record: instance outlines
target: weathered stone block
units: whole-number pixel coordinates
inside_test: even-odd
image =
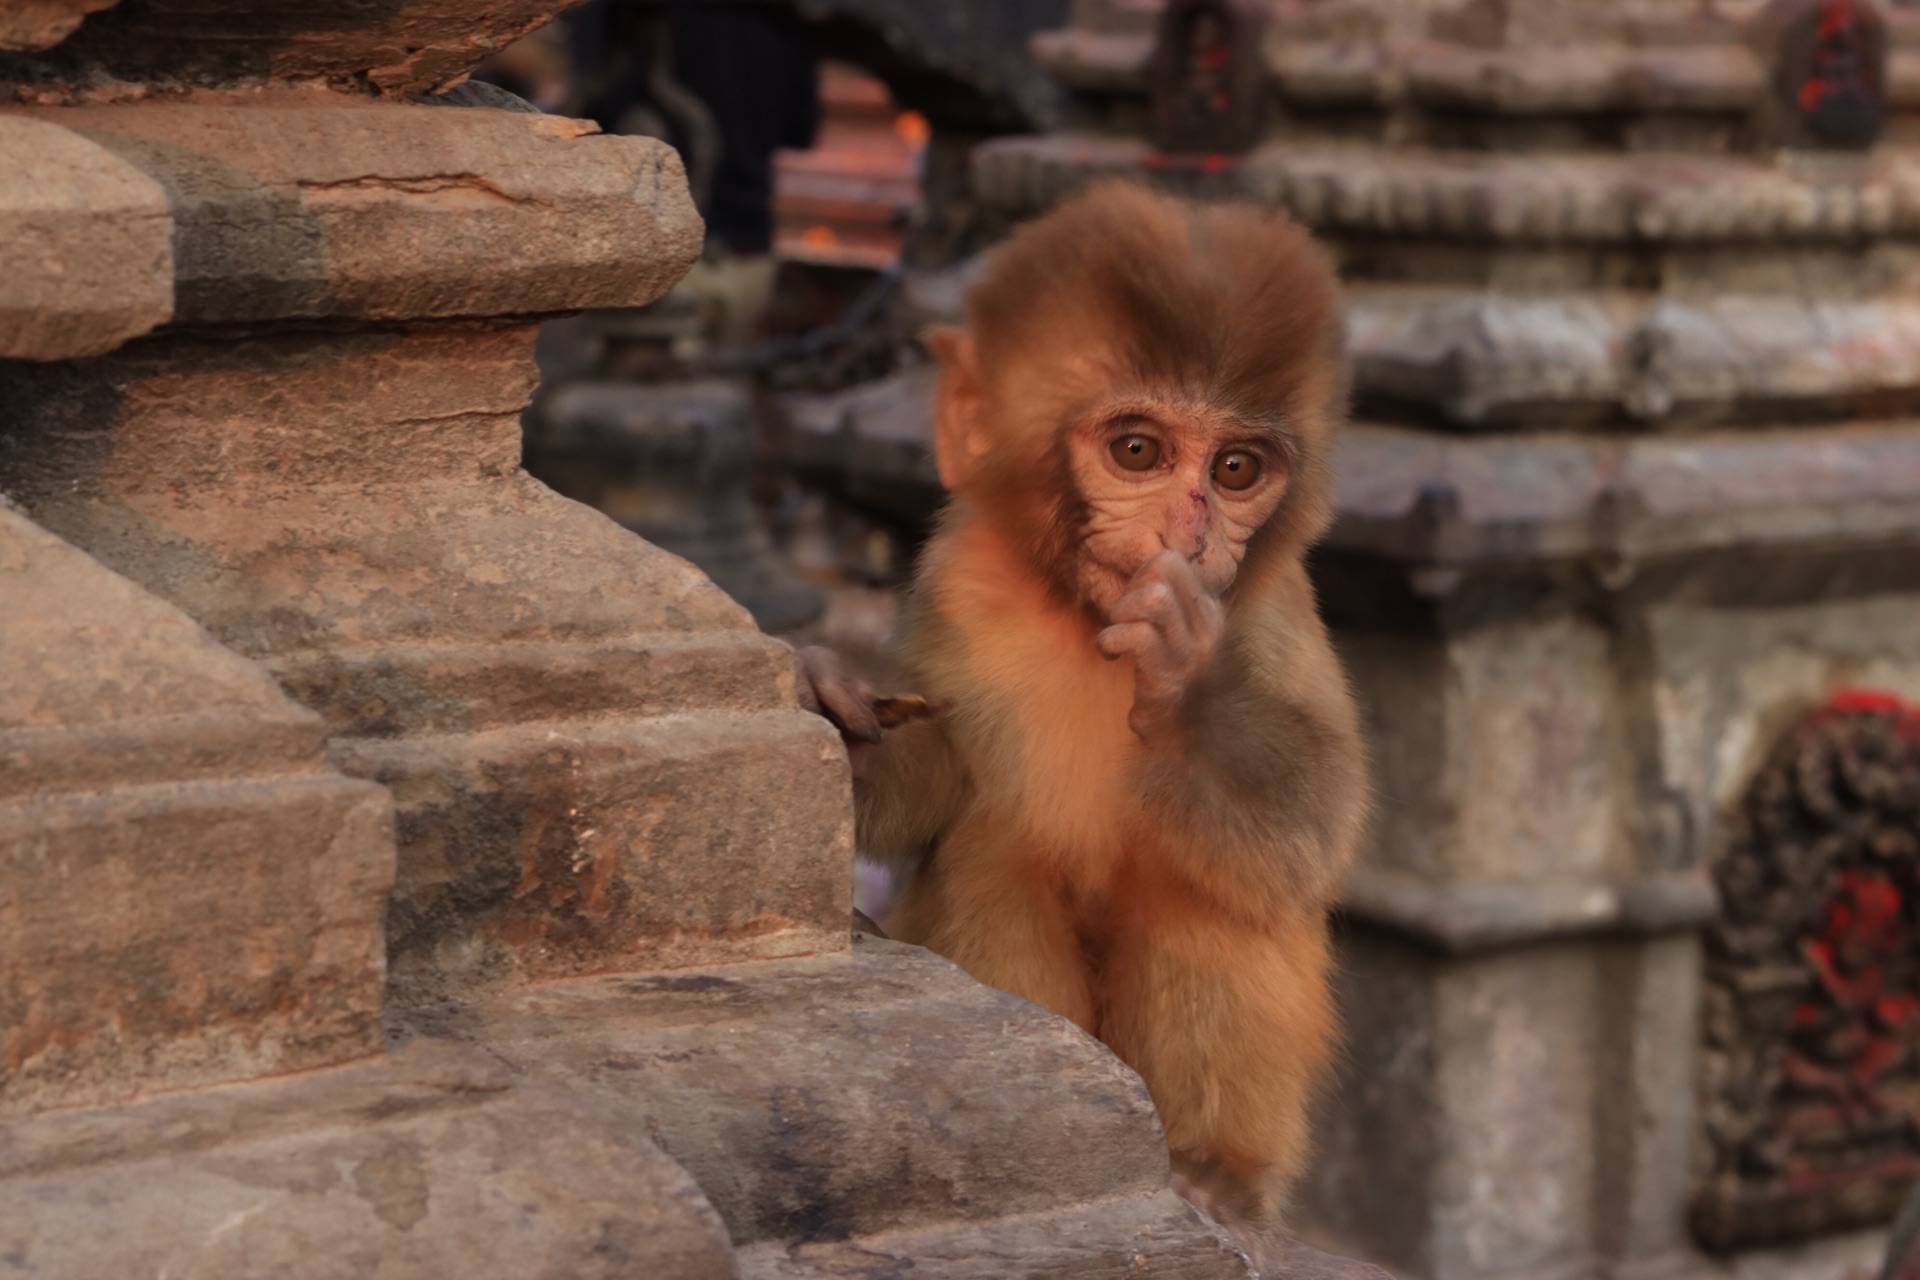
[[[1387,1265],[1434,1280],[1476,1275],[1585,1276],[1600,1257],[1664,1258],[1684,1243],[1672,1179],[1683,1178],[1691,1132],[1689,1054],[1651,1037],[1691,1026],[1694,987],[1683,979],[1694,962],[1687,937],[1644,951],[1638,942],[1537,947],[1437,965],[1430,954],[1365,928],[1344,939],[1342,1007],[1346,1012],[1349,1056],[1370,1066],[1348,1075],[1324,1109],[1323,1154],[1303,1195],[1308,1218],[1341,1238],[1363,1240]]]
[[[391,804],[385,792],[327,769],[319,719],[289,702],[262,670],[220,647],[190,619],[0,506],[0,771],[0,1114],[122,1099],[134,1094],[329,1064],[377,1052],[384,967],[380,906],[393,869]]]
[[[395,980],[405,988],[460,977],[539,977],[845,950],[851,904],[849,787],[843,750],[829,728],[789,712],[736,715],[713,713],[588,722],[551,721],[479,734],[340,741],[335,758],[348,772],[382,782],[394,792],[402,859],[387,922]]]
[[[321,92],[281,91],[243,106],[185,102],[15,109],[0,116],[56,122],[164,188],[175,227],[175,322],[212,323],[310,317],[419,318],[524,314],[644,302],[664,292],[697,257],[703,232],[676,153],[655,140],[600,135],[590,123],[531,113],[386,104]]]
[[[566,1276],[592,1280],[730,1280],[736,1273],[724,1228],[687,1174],[619,1118],[548,1090],[513,1085],[481,1057],[417,1052],[384,1062],[101,1109],[46,1116],[10,1126],[0,1154],[0,1253],[15,1274],[35,1280],[80,1280],[127,1275],[219,1278],[264,1275],[333,1280],[439,1280],[458,1275]]]
[[[849,957],[538,985],[505,992],[469,1009],[423,1010],[413,1020],[417,1030],[482,1043],[517,1072],[614,1100],[695,1176],[727,1223],[735,1243],[835,1241],[957,1220],[983,1223],[1010,1213],[1038,1213],[1125,1194],[1148,1194],[1166,1189],[1169,1160],[1150,1100],[1137,1076],[1073,1025],[1012,996],[983,987],[924,950],[863,938]]]
[[[32,178],[0,184],[0,358],[50,360],[101,353],[164,322],[171,315],[173,294],[172,221],[162,185],[107,150],[56,124],[0,113],[0,172]]]
[[[533,329],[523,325],[461,325],[412,332],[268,333],[239,346],[190,333],[160,335],[83,366],[0,365],[0,380],[19,412],[0,432],[18,443],[0,463],[0,477],[47,522],[190,612],[229,644],[262,662],[327,719],[339,764],[400,794],[400,869],[390,946],[409,987],[846,949],[851,889],[847,765],[830,728],[798,709],[791,658],[697,572],[517,472],[518,414],[531,391]],[[387,450],[409,444],[409,467],[397,471]]]

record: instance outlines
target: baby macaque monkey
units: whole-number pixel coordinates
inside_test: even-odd
[[[1098,1036],[1143,1077],[1164,1121],[1180,1189],[1247,1240],[1265,1239],[1308,1152],[1308,1102],[1332,1055],[1336,1030],[1328,989],[1328,910],[1362,829],[1367,787],[1357,712],[1317,611],[1302,556],[1331,520],[1329,456],[1345,393],[1336,282],[1323,252],[1287,217],[1242,206],[1199,207],[1122,184],[1097,188],[1018,230],[996,253],[968,302],[965,328],[935,332],[937,463],[952,500],[920,561],[901,625],[902,686],[921,696],[904,715],[827,650],[801,653],[815,703],[844,730],[854,762],[859,848],[906,876],[886,931],[945,955],[982,981],[1040,1003]]]

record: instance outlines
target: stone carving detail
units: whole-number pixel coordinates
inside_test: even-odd
[[[1866,147],[1877,139],[1885,124],[1888,42],[1885,20],[1870,0],[1786,0],[1778,8],[1774,57],[1774,91],[1796,128],[1797,140],[1833,147]]]
[[[1893,1213],[1920,1166],[1920,710],[1883,694],[1842,693],[1799,723],[1775,748],[1740,804],[1714,874],[1723,902],[1723,917],[1707,937],[1703,1120],[1708,1167],[1694,1200],[1694,1226],[1704,1242],[1716,1247],[1740,1246],[1881,1220]]]
[[[1244,0],[1174,0],[1162,14],[1152,67],[1152,131],[1154,144],[1163,151],[1177,153],[1220,153],[1244,151],[1258,139],[1264,120],[1265,86],[1260,54],[1263,10]]]

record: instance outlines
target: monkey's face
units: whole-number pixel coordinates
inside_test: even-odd
[[[1205,588],[1217,597],[1233,583],[1252,536],[1273,516],[1286,491],[1289,475],[1287,453],[1273,432],[1253,429],[1215,406],[1141,401],[1113,404],[1068,434],[1067,445],[1073,485],[1084,511],[1076,584],[1087,603],[1104,612],[1119,598],[1134,575],[1160,552],[1170,549],[1187,558]]]

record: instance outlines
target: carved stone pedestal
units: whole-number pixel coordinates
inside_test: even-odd
[[[1165,1143],[1141,1082],[1079,1031],[918,951],[850,939],[851,821],[846,756],[832,729],[797,705],[791,657],[699,572],[520,471],[520,416],[533,391],[536,319],[562,310],[644,307],[693,261],[701,236],[675,156],[657,144],[519,110],[420,100],[553,11],[536,0],[475,8],[416,0],[354,8],[149,3],[41,5],[45,19],[0,21],[4,46],[65,44],[0,60],[0,166],[29,180],[0,183],[0,587],[0,1263],[22,1276],[559,1276],[670,1280],[843,1275],[876,1266],[930,1277],[1247,1276],[1245,1258],[1169,1190]]]

